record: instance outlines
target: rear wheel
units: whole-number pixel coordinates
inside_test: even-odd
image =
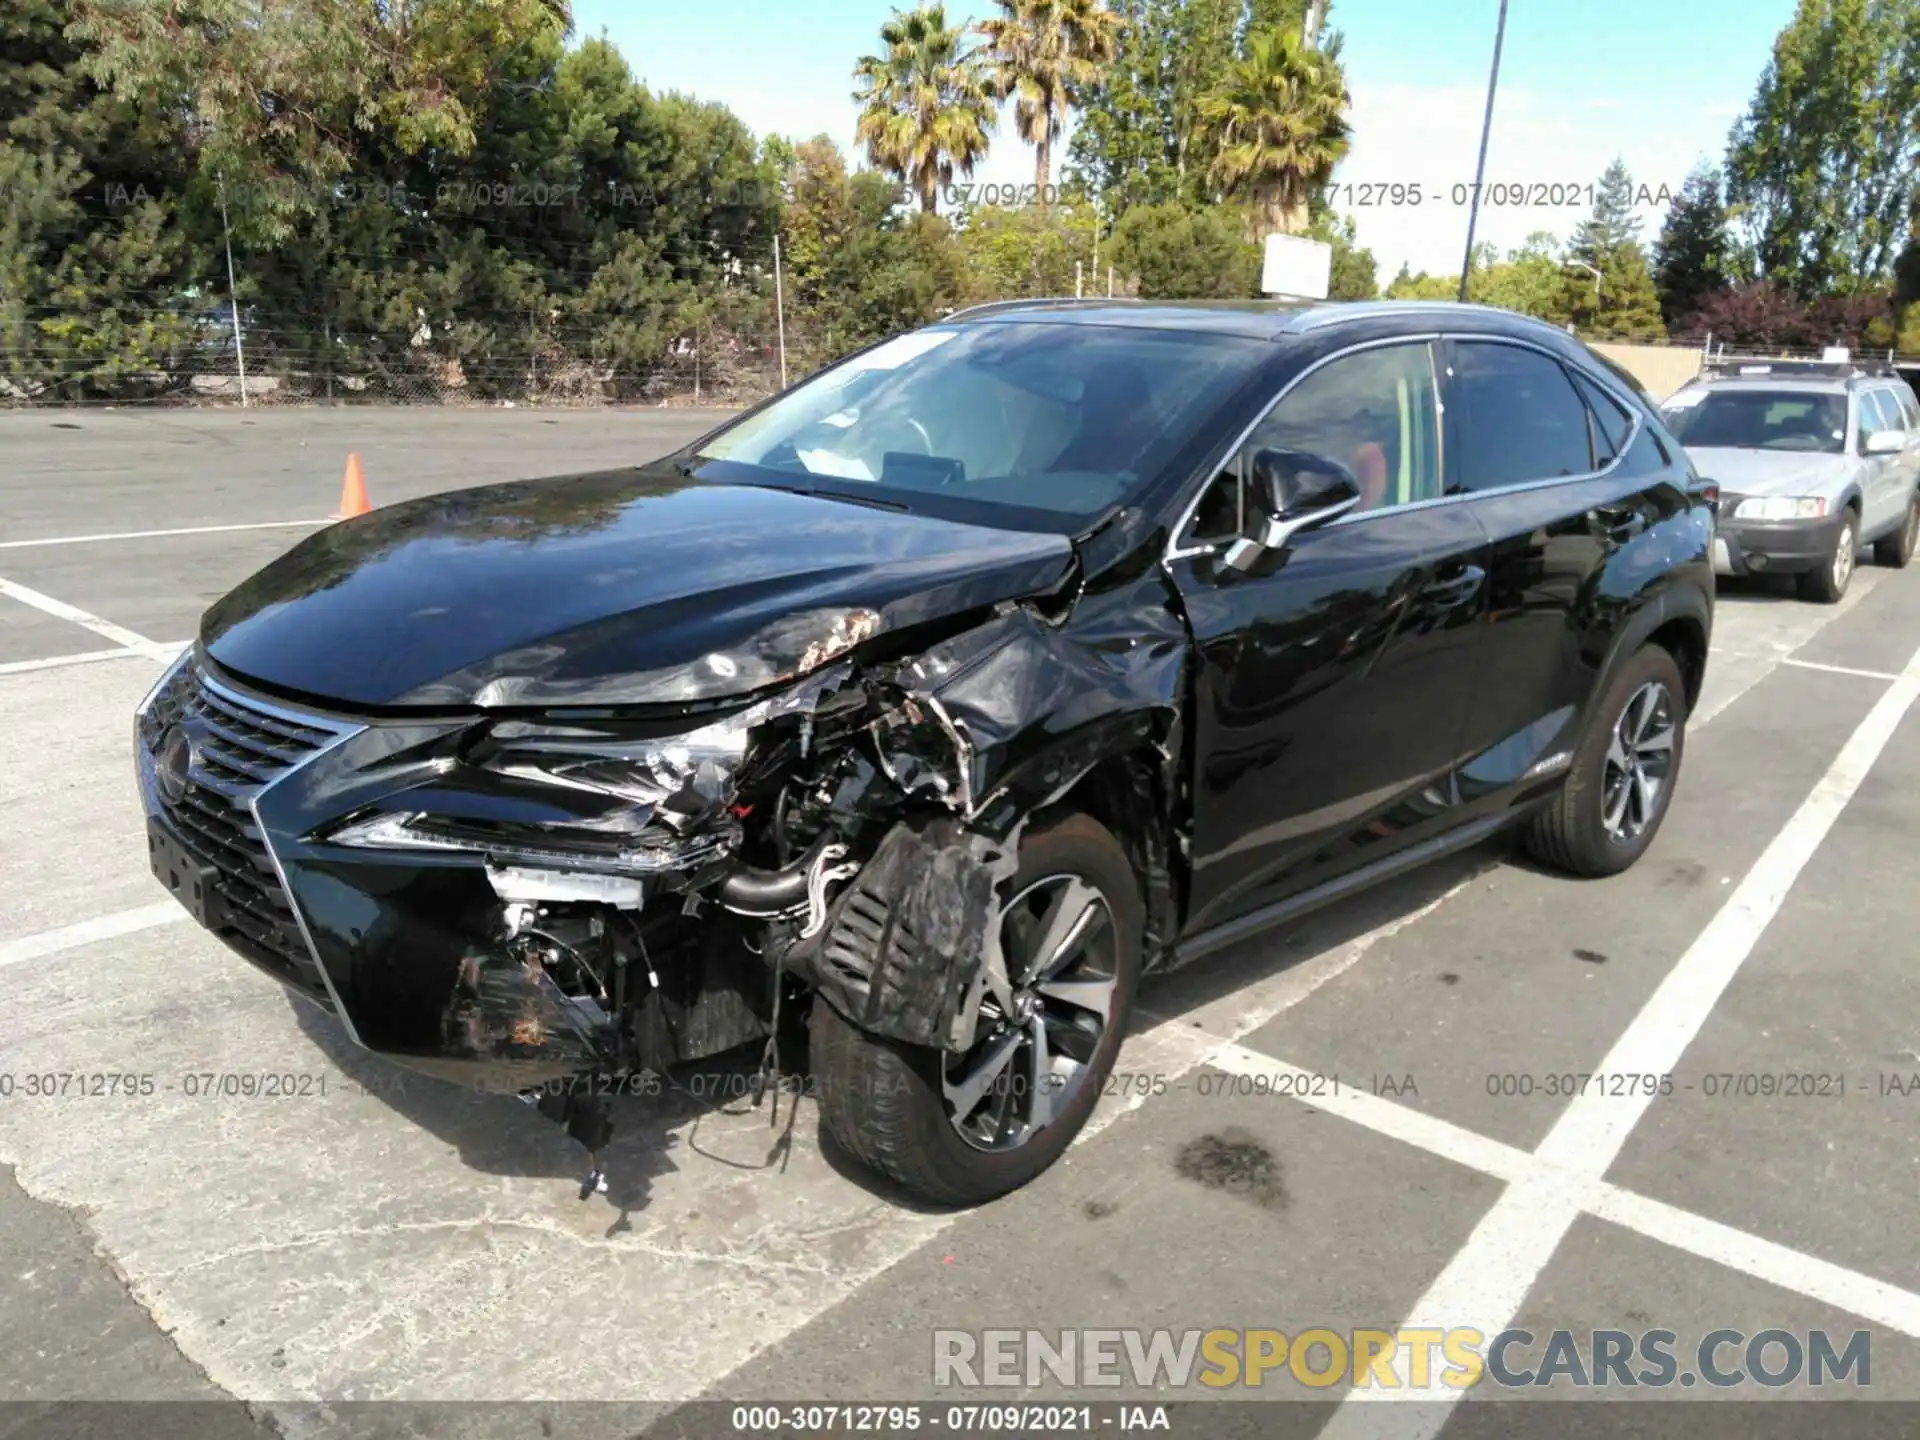
[[[1632,656],[1609,683],[1597,709],[1597,720],[1577,750],[1562,791],[1533,819],[1523,842],[1530,853],[1544,862],[1579,876],[1596,877],[1620,873],[1635,863],[1651,843],[1667,813],[1684,749],[1685,686],[1673,654],[1657,644],[1649,644]]]
[[[1878,565],[1894,568],[1904,568],[1909,564],[1920,545],[1920,494],[1911,497],[1900,527],[1894,533],[1875,542],[1874,557]]]
[[[868,1036],[823,1002],[814,1004],[812,1056],[824,1128],[854,1157],[935,1203],[976,1204],[1019,1188],[1048,1168],[1068,1146],[1091,1112],[1120,1047],[1139,974],[1142,908],[1132,866],[1113,835],[1087,816],[1071,815],[1023,838],[1017,871],[1002,889],[1001,941],[1009,987],[1005,995],[983,997],[975,1042],[965,1053],[949,1053]]]
[[[1844,596],[1849,586],[1859,545],[1858,516],[1852,509],[1844,510],[1834,536],[1832,548],[1824,561],[1798,577],[1798,593],[1802,599],[1820,603],[1836,603]]]

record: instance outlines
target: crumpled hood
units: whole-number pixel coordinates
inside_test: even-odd
[[[1687,453],[1701,477],[1718,483],[1723,491],[1745,496],[1788,496],[1825,494],[1845,483],[1855,463],[1848,455],[1719,447],[1688,447]]]
[[[817,667],[871,635],[1052,589],[1070,570],[1074,549],[1064,536],[993,529],[770,489],[693,481],[669,470],[629,469],[473,489],[399,504],[315,533],[215,604],[202,619],[201,639],[214,661],[242,677],[348,707],[667,703],[740,695]]]

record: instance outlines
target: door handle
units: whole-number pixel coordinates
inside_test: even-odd
[[[1438,579],[1421,590],[1422,598],[1431,603],[1441,605],[1457,605],[1471,598],[1478,590],[1486,575],[1485,569],[1476,565],[1466,565],[1448,573],[1445,578]]]

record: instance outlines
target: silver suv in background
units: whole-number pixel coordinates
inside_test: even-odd
[[[1793,574],[1802,598],[1832,604],[1846,593],[1859,546],[1871,543],[1878,563],[1904,568],[1920,541],[1920,399],[1893,371],[1869,371],[1857,366],[1751,362],[1703,374],[1662,403],[1662,419],[1686,450],[1701,478],[1719,487],[1719,524],[1713,552],[1717,574]]]

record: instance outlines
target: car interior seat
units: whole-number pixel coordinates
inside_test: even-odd
[[[1372,510],[1388,501],[1389,468],[1386,452],[1382,445],[1374,441],[1366,441],[1356,447],[1349,458],[1349,466],[1358,481],[1362,498],[1359,509]]]

